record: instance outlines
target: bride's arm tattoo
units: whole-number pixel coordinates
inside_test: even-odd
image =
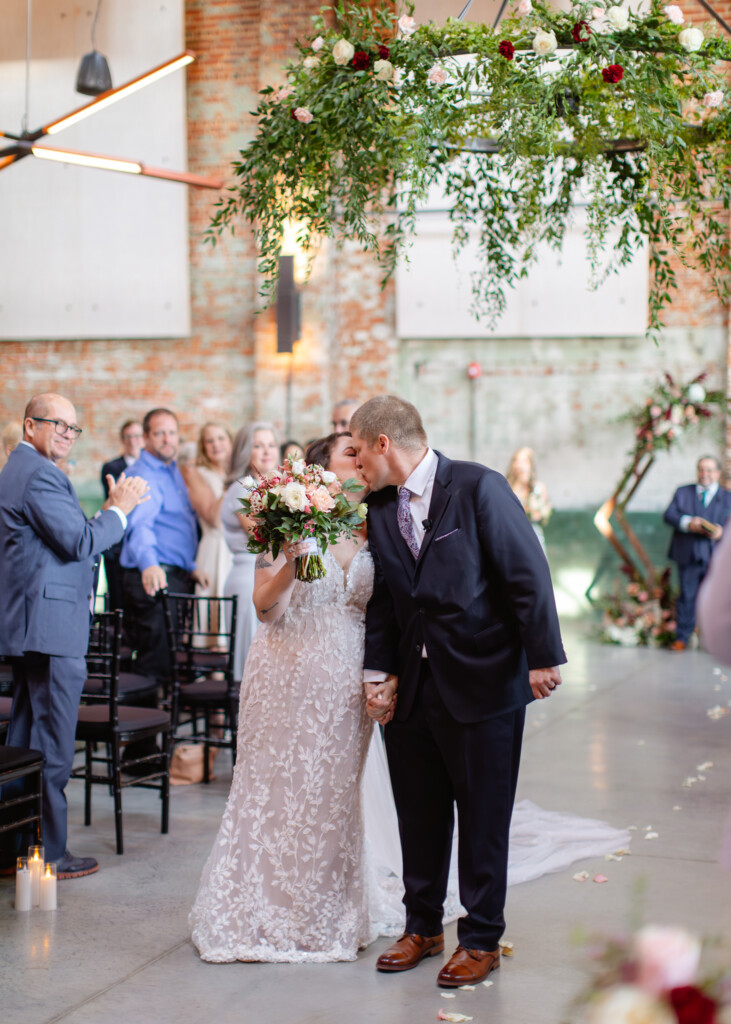
[[[266,614],[274,609],[279,603],[278,601],[268,608],[262,609],[261,612],[262,615],[266,615]]]
[[[262,553],[257,556],[255,567],[257,569],[270,568],[273,564],[267,557],[267,553]]]

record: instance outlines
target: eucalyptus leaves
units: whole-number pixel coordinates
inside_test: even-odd
[[[587,234],[594,282],[630,260],[645,240],[649,240],[653,274],[649,320],[651,332],[660,328],[659,314],[676,284],[671,254],[705,268],[722,300],[728,298],[728,210],[731,205],[731,104],[718,61],[731,59],[731,46],[721,38],[684,23],[681,9],[654,1],[648,15],[638,15],[615,3],[575,3],[569,11],[552,10],[537,0],[520,0],[513,14],[496,29],[449,19],[444,27],[415,24],[411,5],[400,20],[391,8],[339,3],[313,20],[313,39],[297,44],[301,57],[286,69],[286,83],[264,90],[257,110],[258,132],[234,165],[237,180],[227,200],[221,202],[208,232],[212,241],[241,214],[255,225],[267,293],[274,288],[285,221],[297,224],[301,245],[312,253],[320,236],[354,240],[375,253],[388,277],[413,226],[418,205],[432,186],[441,188],[451,209],[456,249],[476,237],[482,259],[473,280],[474,310],[494,321],[505,305],[505,290],[524,275],[544,242],[559,249],[577,197],[587,204]]]

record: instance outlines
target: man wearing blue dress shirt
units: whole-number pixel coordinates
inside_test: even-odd
[[[146,480],[149,484],[150,500],[137,508],[130,518],[120,558],[122,568],[125,623],[131,644],[138,651],[135,672],[163,680],[169,671],[169,660],[162,604],[158,595],[165,588],[176,593],[191,593],[195,581],[207,586],[207,578],[195,569],[195,557],[198,541],[197,521],[182,477],[175,461],[179,443],[178,421],[174,413],[164,408],[156,408],[147,413],[143,421],[144,449],[129,472]]]
[[[665,520],[674,530],[668,556],[677,563],[680,583],[680,593],[677,603],[677,631],[672,650],[684,651],[695,628],[697,593],[708,569],[713,550],[723,534],[724,525],[731,511],[731,492],[720,485],[721,465],[717,458],[705,455],[697,462],[697,484],[686,485],[677,489],[670,505],[663,516]]]

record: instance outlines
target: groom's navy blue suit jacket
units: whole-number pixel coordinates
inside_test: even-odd
[[[477,464],[452,461],[438,453],[438,464],[429,513],[430,526],[415,562],[397,527],[397,488],[389,487],[369,495],[368,532],[375,568],[374,590],[366,612],[365,668],[398,674],[400,682],[396,718],[407,718],[415,697],[421,665],[421,649],[425,643],[431,671],[443,702],[457,722],[475,722],[522,707],[533,699],[528,676],[529,668],[548,668],[565,662],[549,568],[540,545],[522,507],[502,475]]]

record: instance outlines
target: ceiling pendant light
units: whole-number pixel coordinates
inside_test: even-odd
[[[91,32],[92,51],[83,56],[78,70],[76,84],[76,91],[86,95],[96,96],[112,88],[112,80],[107,58],[96,49],[95,31],[102,1],[98,0],[97,6],[92,25]]]

